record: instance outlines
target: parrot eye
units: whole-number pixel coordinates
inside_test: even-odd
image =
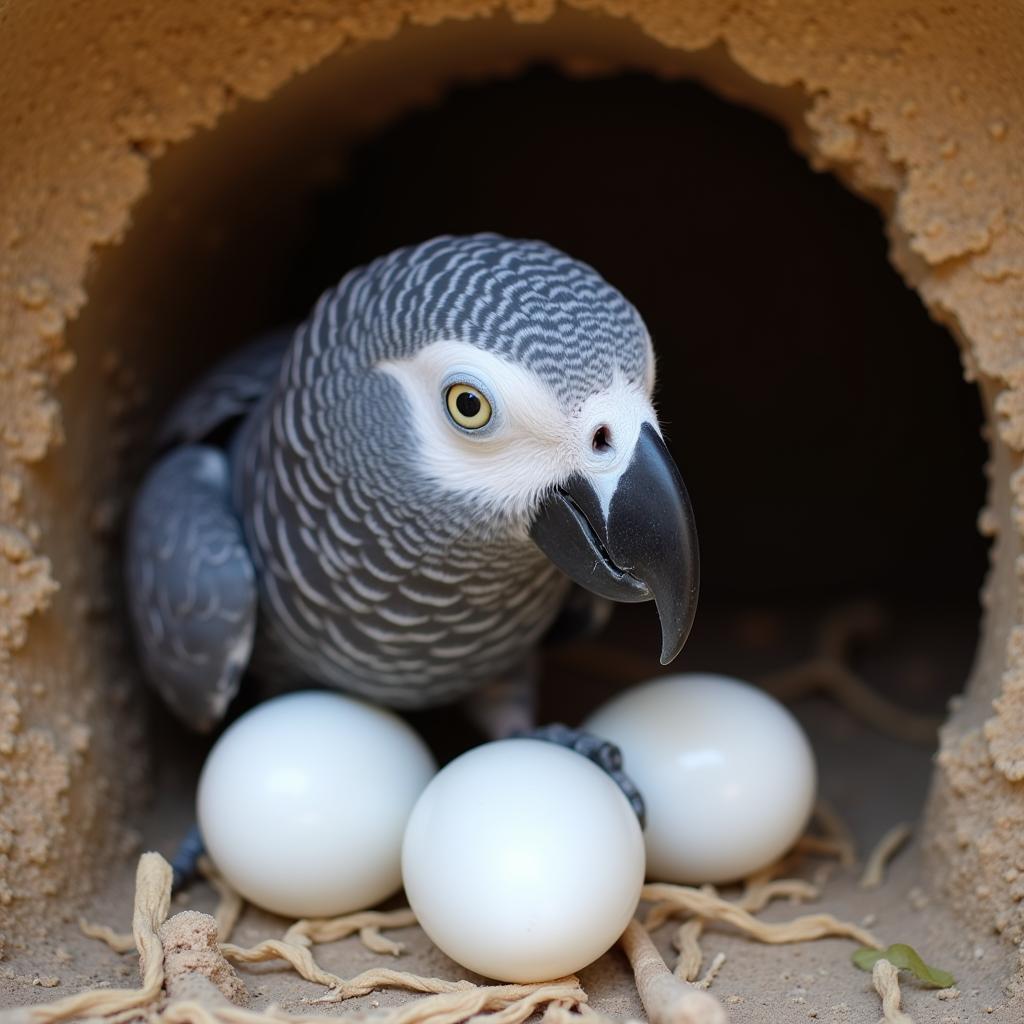
[[[468,430],[476,430],[482,428],[492,419],[492,405],[477,387],[463,383],[455,383],[448,387],[446,394],[446,404],[449,415],[458,426]]]

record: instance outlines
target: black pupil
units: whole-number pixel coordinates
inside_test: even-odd
[[[479,396],[472,392],[468,391],[463,391],[456,397],[456,406],[461,415],[467,418],[474,418],[479,412],[481,408],[481,402]]]

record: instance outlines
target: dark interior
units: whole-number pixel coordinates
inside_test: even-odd
[[[984,500],[984,447],[978,390],[964,381],[956,346],[889,265],[880,216],[830,176],[814,173],[776,125],[693,84],[634,74],[578,81],[541,66],[517,78],[457,88],[436,104],[404,116],[351,153],[323,163],[305,194],[296,195],[281,163],[278,178],[239,159],[223,202],[229,220],[234,195],[261,194],[263,218],[210,240],[222,280],[198,260],[194,278],[167,282],[205,315],[178,314],[186,337],[168,380],[187,377],[255,329],[303,317],[319,293],[348,269],[398,245],[440,234],[484,230],[543,238],[594,265],[639,307],[652,331],[659,354],[658,402],[666,433],[695,503],[702,545],[703,601],[690,644],[674,667],[729,671],[755,678],[809,653],[822,612],[851,601],[870,601],[884,610],[886,627],[860,664],[870,682],[921,708],[936,710],[963,685],[977,637],[978,597],[988,554],[975,522]],[[633,661],[598,678],[574,667],[572,650],[548,659],[544,716],[574,719],[617,685],[657,669],[657,626],[653,607],[622,608],[600,646],[616,646]],[[273,255],[259,250],[260,232],[299,240]],[[245,277],[245,306],[218,299]],[[158,388],[153,413],[173,399],[171,386]],[[423,720],[452,724],[447,710]],[[440,742],[442,755],[469,741]]]
[[[513,236],[542,238],[591,263],[638,306],[652,330],[659,356],[659,410],[698,511],[705,568],[702,598],[707,605],[752,600],[828,600],[859,593],[951,604],[972,600],[985,566],[985,548],[973,525],[984,494],[980,403],[975,389],[964,382],[956,348],[888,263],[880,217],[830,176],[813,173],[771,122],[686,82],[663,83],[643,74],[576,82],[544,68],[515,80],[459,89],[438,106],[405,117],[353,154],[346,177],[310,197],[310,236],[266,313],[270,320],[302,319],[319,292],[353,267],[397,246],[441,234],[492,230]]]

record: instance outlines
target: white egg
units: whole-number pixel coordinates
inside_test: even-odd
[[[630,689],[591,715],[582,727],[617,744],[622,749],[625,770],[641,791],[647,806],[646,840],[648,875],[653,880],[686,883],[717,883],[738,880],[773,862],[795,842],[806,826],[815,799],[816,765],[808,739],[793,715],[774,698],[739,680],[708,673],[667,676]]]
[[[503,981],[524,983],[561,977],[587,966],[611,947],[624,930],[636,909],[644,876],[644,841],[635,815],[619,788],[602,770],[579,754],[545,741],[514,739],[483,745],[459,757],[440,772],[422,794],[410,818],[403,847],[403,879],[410,904],[429,937],[448,956],[478,974]]]
[[[425,744],[408,725],[391,713],[336,693],[300,692],[272,699],[241,716],[217,740],[204,765],[198,787],[198,824],[209,855],[229,883],[254,904],[288,917],[329,916],[369,907],[395,892],[401,885],[400,856],[402,837],[411,809],[437,768]]]

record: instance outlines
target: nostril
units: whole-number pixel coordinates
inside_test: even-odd
[[[595,452],[605,452],[611,450],[611,432],[609,427],[602,425],[595,431],[592,442],[592,447]]]

